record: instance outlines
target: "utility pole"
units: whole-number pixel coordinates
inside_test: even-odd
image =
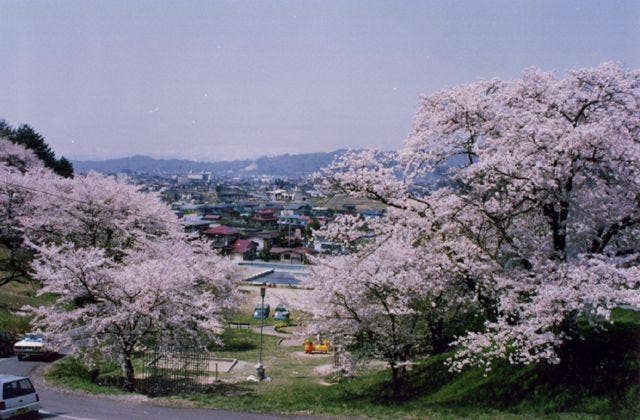
[[[264,307],[264,300],[266,292],[266,286],[262,285],[260,289],[261,301],[261,318],[260,335],[260,339],[259,358],[258,363],[256,367],[257,375],[259,381],[262,381],[266,379],[265,369],[262,363],[263,338],[263,330],[265,314]]]

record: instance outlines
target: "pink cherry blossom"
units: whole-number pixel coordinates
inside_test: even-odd
[[[32,309],[35,315],[34,327],[43,330],[53,340],[92,361],[98,356],[120,360],[128,389],[133,386],[134,371],[132,361],[133,353],[148,345],[163,348],[178,345],[202,349],[221,333],[225,314],[238,304],[235,266],[215,253],[209,242],[186,235],[176,217],[158,197],[139,192],[134,187],[95,173],[70,179],[58,177],[35,160],[30,152],[0,139],[0,213],[3,237],[13,236],[19,245],[28,247],[32,255],[32,277],[43,285],[38,293],[53,293],[56,297],[55,304]]]
[[[445,313],[473,314],[485,320],[484,328],[471,328],[450,343],[457,350],[449,364],[455,371],[474,364],[490,370],[492,360],[503,357],[514,363],[558,362],[557,348],[577,335],[577,321],[586,318],[595,328],[611,322],[611,310],[622,304],[640,306],[639,248],[640,219],[640,72],[625,70],[610,62],[598,67],[571,71],[563,77],[533,69],[514,81],[491,80],[455,87],[422,97],[411,132],[399,153],[349,153],[322,174],[324,188],[332,192],[376,200],[389,206],[388,216],[370,225],[344,218],[321,234],[348,242],[351,255],[318,261],[316,273],[317,294],[330,303],[329,312],[318,314],[318,323],[333,323],[331,316],[348,317],[347,307],[378,314],[362,318],[362,325],[350,320],[341,331],[351,340],[361,339],[363,331],[381,329],[390,335],[392,323],[381,321],[386,308],[371,304],[366,285],[382,274],[399,294],[390,301],[393,313],[410,314],[415,308],[414,299],[427,302],[442,294],[447,300],[434,303]],[[433,315],[431,304],[419,306],[424,320]],[[432,337],[424,337],[421,348],[428,351]],[[376,338],[368,345],[384,347],[385,340]],[[427,182],[436,173],[443,178],[437,183]],[[415,349],[418,342],[405,342]]]

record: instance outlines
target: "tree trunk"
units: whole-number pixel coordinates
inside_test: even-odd
[[[99,368],[91,368],[88,373],[89,373],[89,377],[91,382],[96,383],[98,382],[99,374],[100,372]]]
[[[399,366],[394,362],[390,363],[392,374],[392,384],[393,400],[402,400],[402,388],[404,376],[404,370],[405,370],[404,366]]]
[[[566,236],[567,234],[566,223],[568,215],[568,203],[565,201],[561,201],[558,205],[559,209],[558,210],[554,204],[549,204],[544,207],[544,212],[548,219],[552,235],[552,241],[554,253],[553,254],[553,258],[564,262],[566,258]]]
[[[134,391],[134,370],[131,359],[131,355],[126,354],[122,366],[124,377],[124,388],[128,391]]]
[[[437,320],[429,324],[429,328],[431,337],[431,342],[434,354],[439,354],[447,351],[449,345],[449,341],[444,336],[444,324],[442,320]]]

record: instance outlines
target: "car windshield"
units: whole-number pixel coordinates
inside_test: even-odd
[[[44,341],[44,337],[40,334],[26,334],[23,339],[25,341],[42,342]]]

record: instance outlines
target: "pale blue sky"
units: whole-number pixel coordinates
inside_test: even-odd
[[[449,86],[491,77],[513,78],[530,66],[561,72],[574,67],[593,66],[612,59],[629,68],[640,68],[640,1],[289,1],[54,1],[0,1],[0,116],[15,125],[27,122],[43,133],[56,152],[75,158],[121,157],[134,154],[216,160],[273,154],[331,150],[343,147],[376,147],[388,149],[398,147],[407,135],[420,93],[428,93]]]

